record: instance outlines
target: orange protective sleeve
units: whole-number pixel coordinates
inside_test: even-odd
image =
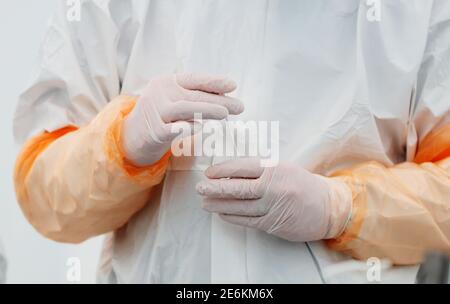
[[[46,132],[33,138],[27,142],[17,158],[14,174],[14,180],[17,198],[23,212],[31,224],[43,235],[57,241],[77,243],[94,236],[114,230],[126,224],[130,217],[142,208],[148,201],[152,187],[161,182],[164,176],[170,154],[165,154],[159,162],[147,167],[136,167],[125,159],[120,142],[122,121],[134,106],[135,102],[132,98],[122,95],[111,102],[87,126],[80,128],[69,126],[53,132]]]
[[[353,193],[353,205],[352,218],[343,234],[336,239],[327,241],[328,246],[335,250],[340,251],[359,259],[367,259],[371,257],[388,258],[395,264],[404,265],[420,263],[425,252],[429,250],[437,250],[450,253],[450,124],[432,132],[421,142],[414,162],[401,164],[388,168],[376,162],[365,163],[350,169],[334,173],[335,178],[345,181]]]

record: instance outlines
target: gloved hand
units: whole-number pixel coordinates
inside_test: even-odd
[[[205,197],[203,201],[203,208],[210,212],[219,213],[222,219],[234,224],[256,228],[290,241],[309,241],[336,238],[343,232],[350,218],[352,202],[351,189],[342,181],[313,174],[300,167],[287,164],[282,164],[272,168],[261,168],[258,159],[240,159],[230,161],[208,168],[205,173],[208,179],[197,184],[197,191]]]
[[[236,84],[230,79],[219,76],[210,76],[190,74],[182,74],[156,78],[150,81],[131,113],[125,119],[122,129],[122,143],[126,158],[138,166],[151,165],[160,159],[169,149],[172,141],[180,134],[172,131],[181,129],[176,124],[192,122],[195,113],[201,113],[203,119],[211,119],[220,120],[224,119],[230,114],[240,114],[244,108],[243,104],[239,100],[223,95],[236,90]]]

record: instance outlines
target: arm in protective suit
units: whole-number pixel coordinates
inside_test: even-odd
[[[372,257],[386,257],[396,264],[412,264],[420,262],[426,250],[438,250],[450,252],[450,123],[431,132],[421,143],[414,162],[403,163],[389,168],[375,162],[363,164],[347,170],[343,170],[335,174],[336,178],[345,181],[352,191],[353,195],[353,205],[352,218],[343,234],[336,239],[327,241],[330,248],[340,251],[360,259],[366,259]]]
[[[123,118],[133,107],[134,101],[127,97],[120,97],[113,101],[88,125],[82,128],[67,127],[51,132],[46,132],[28,141],[17,159],[14,177],[17,198],[24,213],[28,220],[40,233],[54,240],[65,242],[80,242],[90,237],[111,231],[124,225],[133,214],[142,208],[148,200],[152,187],[162,181],[168,161],[169,154],[151,166],[139,168],[128,162],[125,158],[121,148],[121,125]]]
[[[153,187],[162,181],[170,155],[169,149],[172,141],[197,113],[201,113],[204,119],[224,119],[230,114],[239,114],[243,109],[243,104],[238,100],[224,95],[236,89],[235,83],[226,77],[191,74],[168,75],[142,81],[143,91],[137,102],[132,98],[122,94],[121,85],[130,44],[120,43],[121,39],[131,39],[135,28],[129,20],[109,18],[119,11],[122,17],[127,16],[132,3],[123,1],[110,2],[110,11],[101,6],[102,1],[87,1],[83,3],[84,18],[90,18],[89,12],[98,12],[92,20],[88,19],[75,25],[62,18],[66,14],[58,14],[50,29],[43,51],[42,69],[37,82],[21,98],[17,112],[15,130],[19,138],[30,131],[40,134],[27,141],[17,159],[14,176],[17,198],[27,219],[42,234],[54,240],[68,242],[80,242],[90,237],[120,228],[148,201]],[[100,24],[102,32],[92,34],[92,29],[84,26],[92,21]],[[93,50],[90,41],[98,41],[95,56],[83,53]],[[74,32],[78,33],[83,39],[77,40]]]
[[[327,241],[329,247],[360,259],[366,259],[372,257],[388,258],[396,264],[415,264],[422,260],[425,252],[429,250],[438,250],[450,253],[450,48],[449,3],[445,1],[435,1],[429,27],[427,44],[424,50],[423,57],[416,84],[416,94],[410,109],[412,115],[406,150],[406,157],[408,161],[389,168],[379,163],[370,162],[333,174],[337,179],[345,181],[353,193],[353,204],[352,218],[344,233],[336,239]]]
[[[225,119],[229,113],[238,114],[243,110],[243,105],[238,100],[222,95],[235,87],[234,83],[224,77],[182,74],[177,76],[161,77],[151,80],[144,91],[137,105],[131,97],[120,96],[109,103],[88,125],[78,129],[70,126],[35,137],[26,144],[18,159],[15,171],[16,191],[19,202],[27,218],[42,234],[59,241],[78,242],[92,236],[112,231],[124,225],[132,215],[142,208],[149,199],[151,188],[161,182],[170,156],[169,148],[173,139],[179,135],[171,129],[187,123],[184,119],[194,119],[195,113],[200,113],[207,119]]]
[[[27,140],[17,158],[14,177],[17,199],[28,221],[41,233],[54,240],[68,242],[80,242],[88,238],[120,227],[138,210],[145,204],[153,186],[161,181],[166,167],[168,154],[151,166],[138,168],[125,161],[120,143],[121,124],[124,117],[135,105],[133,98],[121,96],[109,102],[121,94],[121,82],[124,76],[131,45],[125,42],[136,37],[136,28],[132,21],[131,7],[129,1],[115,1],[108,14],[98,1],[82,1],[82,22],[69,22],[66,17],[67,7],[64,2],[58,3],[58,9],[47,31],[40,54],[39,69],[33,80],[33,85],[22,94],[16,112],[14,126],[15,138],[20,142]],[[81,42],[74,33],[85,38]],[[117,12],[121,12],[121,18],[116,18]]]

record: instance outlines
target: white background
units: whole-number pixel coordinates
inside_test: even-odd
[[[15,157],[18,149],[14,142],[12,131],[12,123],[15,106],[19,95],[27,86],[32,70],[36,66],[38,50],[44,35],[47,23],[56,6],[56,2],[61,0],[2,0],[0,4],[0,147],[0,235],[8,262],[7,282],[12,283],[70,283],[66,278],[69,267],[65,265],[69,257],[79,257],[81,264],[81,282],[87,283],[95,281],[95,273],[101,245],[101,239],[97,238],[80,245],[73,245],[59,244],[44,238],[37,234],[24,218],[17,204],[13,188],[12,174]]]

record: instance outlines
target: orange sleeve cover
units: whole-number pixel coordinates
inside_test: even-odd
[[[147,167],[136,167],[125,159],[120,142],[122,121],[134,106],[135,102],[131,97],[120,96],[111,102],[87,126],[80,128],[69,126],[53,132],[46,132],[31,139],[26,143],[17,158],[14,173],[14,180],[17,198],[20,206],[27,219],[41,234],[56,241],[77,243],[94,236],[114,230],[126,224],[130,217],[142,208],[149,199],[152,187],[160,183],[163,179],[170,155],[168,152],[159,162]]]
[[[420,144],[414,162],[401,164],[388,168],[376,162],[365,163],[350,169],[334,173],[334,178],[340,179],[346,182],[353,192],[353,208],[351,221],[342,235],[336,239],[326,241],[330,248],[347,254],[359,259],[367,259],[371,257],[388,258],[395,264],[402,265],[415,264],[421,262],[425,252],[429,250],[437,250],[450,253],[450,123],[430,133]]]

